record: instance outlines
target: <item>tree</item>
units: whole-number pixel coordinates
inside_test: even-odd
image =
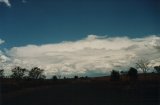
[[[55,74],[52,78],[53,80],[57,80],[58,79],[56,75]]]
[[[25,68],[22,68],[18,66],[16,67],[11,70],[12,72],[11,78],[18,79],[23,79],[24,76],[27,71]]]
[[[154,69],[158,72],[156,73],[160,73],[160,66],[155,66]]]
[[[4,78],[4,70],[2,69],[0,69],[0,78]]]
[[[66,80],[67,78],[66,79],[65,75],[63,79]]]
[[[78,78],[78,76],[74,76],[74,79],[77,80]]]
[[[128,72],[128,77],[129,75],[130,80],[136,80],[138,76],[138,72],[137,69],[133,68],[134,67],[131,67]]]
[[[43,75],[44,70],[37,67],[35,67],[30,70],[32,71],[29,71],[29,73],[28,77],[32,79],[45,79],[46,77],[47,76]]]
[[[111,80],[114,81],[120,80],[120,73],[118,71],[114,70],[112,70],[111,75]]]
[[[141,69],[143,72],[143,73],[147,73],[147,72],[149,69],[149,64],[150,64],[149,60],[145,59],[140,59],[142,60],[138,60],[136,64],[136,67]]]

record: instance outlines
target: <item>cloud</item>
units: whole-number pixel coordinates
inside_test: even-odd
[[[0,44],[3,44],[5,41],[1,39],[0,40]]]
[[[4,3],[9,7],[11,7],[10,1],[8,0],[0,0],[0,3]]]
[[[74,41],[66,41],[59,43],[54,44],[32,45],[28,45],[20,47],[14,47],[5,52],[6,57],[6,63],[3,63],[4,67],[11,68],[15,66],[20,66],[25,67],[29,69],[35,66],[41,67],[41,68],[45,69],[45,74],[49,77],[56,74],[60,72],[62,76],[63,75],[68,76],[72,76],[76,75],[83,76],[87,75],[90,76],[94,76],[105,75],[109,73],[113,69],[122,70],[126,70],[131,66],[136,66],[134,65],[136,61],[136,60],[140,59],[145,58],[151,61],[152,65],[160,65],[160,37],[156,36],[151,36],[143,38],[136,38],[132,39],[127,37],[112,37],[92,35],[87,36],[89,37],[80,40]]]

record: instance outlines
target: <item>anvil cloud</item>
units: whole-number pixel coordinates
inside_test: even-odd
[[[3,68],[7,69],[11,68],[15,66],[19,66],[24,67],[29,69],[35,66],[36,66],[40,67],[44,69],[47,76],[49,77],[58,73],[61,73],[61,75],[68,76],[79,75],[79,76],[83,75],[94,76],[105,75],[111,71],[112,69],[123,70],[127,70],[130,66],[135,66],[135,62],[139,59],[143,59],[143,58],[147,59],[151,61],[151,65],[160,65],[160,37],[156,36],[157,35],[152,35],[148,37],[140,38],[117,37],[112,37],[92,35],[88,35],[88,37],[80,40],[74,41],[66,41],[59,43],[48,44],[38,45],[28,45],[20,47],[14,47],[3,53],[3,54],[1,52],[1,59],[5,59],[3,64]]]

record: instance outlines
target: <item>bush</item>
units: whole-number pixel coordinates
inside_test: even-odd
[[[158,74],[159,72],[160,74],[160,66],[155,66],[154,68]]]
[[[4,78],[4,70],[2,68],[0,71],[0,78]]]
[[[58,79],[57,76],[53,76],[52,79],[53,80],[57,80]]]
[[[128,72],[128,77],[129,75],[130,80],[136,80],[138,76],[138,72],[137,69],[133,68],[134,67],[131,67]]]
[[[120,75],[119,71],[113,70],[112,69],[111,75],[111,79],[112,81],[116,81],[120,80]]]
[[[78,76],[74,76],[75,81],[77,78],[78,80]]]

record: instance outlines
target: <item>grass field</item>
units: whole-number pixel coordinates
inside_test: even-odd
[[[110,81],[110,77],[101,77],[82,79],[68,79],[62,80],[64,79],[58,80],[21,80],[5,79],[1,79],[1,99],[1,105],[160,105],[160,75],[156,74],[146,74],[148,75],[139,74],[138,79],[133,81],[129,80],[126,76],[121,76],[121,80],[117,81]]]

